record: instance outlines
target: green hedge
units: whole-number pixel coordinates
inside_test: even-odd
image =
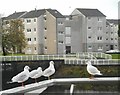
[[[120,54],[111,54],[113,59],[120,59]]]

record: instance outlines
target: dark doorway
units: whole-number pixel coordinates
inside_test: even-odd
[[[114,45],[110,45],[110,50],[113,50],[114,49]]]
[[[71,52],[71,46],[66,46],[66,54],[72,53]]]

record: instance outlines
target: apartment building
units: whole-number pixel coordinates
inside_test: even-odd
[[[45,10],[35,10],[37,9],[33,10],[29,12],[27,12],[24,16],[20,17],[23,19],[24,23],[24,30],[25,36],[27,39],[28,43],[26,48],[25,49],[25,53],[28,54],[43,54],[43,49],[42,51],[43,47],[43,31],[44,33],[43,25],[44,27],[43,23],[44,19],[43,21],[43,15],[45,12]]]
[[[62,35],[63,30],[64,30],[63,26],[64,18],[63,18],[64,16],[56,10],[48,9],[35,10],[37,9],[33,10],[29,12],[20,18],[23,18],[24,19],[25,33],[26,38],[27,36],[28,44],[25,50],[26,55],[27,54],[57,54],[63,52],[64,45],[63,42],[63,37],[65,36],[61,35],[58,35],[61,33]]]
[[[117,49],[119,48],[118,41],[118,20],[116,19],[107,19],[106,32],[106,40],[110,41],[108,43],[110,44],[106,46],[110,47],[108,49],[108,50],[112,50]]]
[[[83,51],[82,44],[82,33],[80,29],[81,29],[82,25],[80,22],[81,22],[81,19],[79,15],[67,15],[69,16],[65,16],[65,25],[64,23],[65,29],[65,49],[66,53],[73,53],[82,52]]]
[[[2,17],[0,15],[0,31],[2,31]],[[0,32],[0,43],[2,43],[2,36]],[[0,54],[2,51],[2,44],[0,44]]]
[[[6,22],[12,19],[19,19],[23,20],[24,28],[24,32],[28,42],[28,44],[24,51],[27,54],[63,54],[83,52],[105,52],[108,50],[114,49],[118,49],[118,34],[117,36],[118,25],[117,20],[106,20],[106,16],[101,12],[97,9],[96,9],[77,8],[69,15],[63,16],[61,13],[54,9],[43,9],[37,10],[37,9],[27,12],[16,12],[12,14],[5,18],[4,22]]]
[[[78,47],[82,47],[81,51],[84,52],[105,52],[106,50],[105,36],[106,26],[106,16],[97,9],[87,9],[81,8],[77,8],[70,14],[75,16],[73,17],[77,19],[78,17],[79,19],[78,24],[79,25],[75,26],[77,30],[78,31],[80,32],[80,36],[79,34],[78,36],[81,42],[80,43],[79,45],[78,43]],[[80,28],[77,29],[77,27],[78,27]]]
[[[65,49],[64,42],[64,16],[56,10],[50,9],[46,9],[46,11],[44,15],[44,54],[60,54],[64,52],[64,47]]]

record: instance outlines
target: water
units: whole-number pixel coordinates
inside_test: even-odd
[[[75,87],[72,94],[70,94],[70,85],[55,85],[48,87],[48,89],[47,89],[42,93],[38,95],[119,95],[118,91],[100,91],[88,90],[84,90],[83,92],[82,88],[80,89],[79,87],[79,89]]]

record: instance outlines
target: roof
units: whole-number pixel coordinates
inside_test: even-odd
[[[24,18],[31,18],[38,17],[45,13],[45,9],[38,10],[34,9],[36,10],[33,10],[27,13],[23,16],[21,17]]]
[[[81,8],[77,8],[77,11],[78,9],[81,13],[87,17],[89,16],[94,17],[106,17],[104,14],[97,9],[91,9]]]
[[[27,12],[16,12],[12,14],[5,18],[7,20],[11,19],[15,19],[19,18],[24,14]]]
[[[107,20],[109,23],[118,24],[119,19],[118,21],[118,19],[107,19]]]
[[[47,9],[47,11],[51,13],[54,17],[59,18],[63,18],[64,16],[59,12],[57,10]]]
[[[106,19],[106,25],[110,25],[110,24]]]

